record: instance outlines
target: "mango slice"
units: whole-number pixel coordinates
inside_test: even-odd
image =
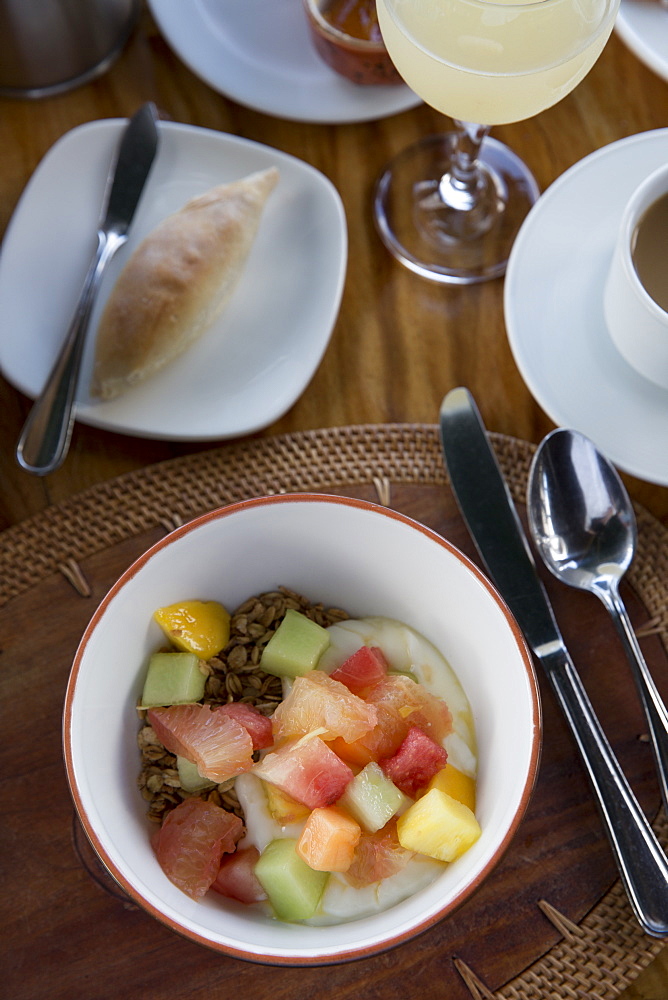
[[[223,605],[215,601],[188,600],[160,608],[154,612],[154,617],[171,643],[181,650],[195,654],[202,659],[206,660],[220,652],[229,640],[230,628],[230,615]]]
[[[434,776],[427,787],[427,791],[433,788],[437,788],[465,805],[474,812],[476,804],[476,784],[475,779],[467,775],[448,762],[445,767]]]

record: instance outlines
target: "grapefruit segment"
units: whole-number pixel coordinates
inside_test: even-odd
[[[448,707],[444,701],[403,673],[388,676],[376,684],[366,695],[366,699],[370,704],[387,708],[396,712],[411,726],[417,726],[422,729],[436,742],[441,742],[452,730],[452,716]]]
[[[339,737],[346,742],[352,742],[369,732],[377,723],[377,709],[354,694],[344,684],[315,669],[310,674],[296,678],[289,694],[277,708],[272,717],[273,734],[276,741],[308,734],[316,729],[321,730],[324,740],[332,740]]]
[[[209,704],[195,704],[152,709],[148,713],[148,719],[156,734],[167,750],[190,760],[196,764],[199,774],[216,782],[222,782],[251,768],[253,761],[253,741],[246,728],[219,708],[212,709]]]
[[[372,833],[363,833],[357,846],[352,863],[346,873],[347,880],[357,888],[365,886],[389,877],[401,871],[413,856],[414,852],[401,846],[397,834],[396,821],[392,820],[379,831]]]
[[[378,721],[373,729],[353,742],[347,743],[342,738],[338,738],[330,744],[337,754],[350,763],[355,765],[364,766],[372,761],[377,761],[381,758],[391,756],[397,749],[407,734],[409,726],[397,711],[382,704],[375,705]]]
[[[158,861],[166,875],[178,888],[195,900],[201,899],[215,880],[220,868],[222,854],[235,851],[236,843],[243,833],[243,823],[237,816],[212,803],[199,798],[191,798],[185,800],[168,813],[152,841]]]

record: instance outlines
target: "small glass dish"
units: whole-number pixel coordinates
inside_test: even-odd
[[[375,37],[365,38],[349,34],[335,23],[335,18],[324,16],[333,6],[333,0],[303,0],[312,42],[319,55],[334,71],[356,84],[363,85],[391,85],[403,83],[390,58],[378,30]],[[370,6],[370,16],[375,17],[375,1]],[[344,24],[352,23],[355,18],[347,17]],[[356,4],[350,0],[348,7],[353,8]],[[363,4],[364,0],[357,1]]]

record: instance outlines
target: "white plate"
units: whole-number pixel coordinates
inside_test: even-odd
[[[330,181],[308,164],[266,146],[213,131],[161,121],[159,151],[130,231],[130,237],[107,268],[91,321],[82,374],[77,419],[88,424],[133,435],[174,440],[205,440],[235,437],[258,430],[281,416],[306,388],[327,347],[339,309],[347,261],[347,230],[341,199]],[[138,242],[167,215],[181,207],[192,196],[270,165],[277,165],[281,176],[265,207],[257,236],[240,281],[223,315],[191,349],[151,379],[113,402],[92,404],[87,394],[97,321],[119,271]],[[28,183],[8,227],[0,259],[0,367],[9,382],[33,398],[40,392],[62,342],[94,247],[106,178],[125,120],[115,119],[85,124],[64,135],[48,152]]]
[[[539,199],[524,222],[511,253],[505,281],[505,318],[510,345],[523,379],[539,404],[557,425],[573,428],[587,435],[620,469],[645,480],[668,486],[668,392],[641,377],[623,359],[609,337],[603,314],[603,289],[623,208],[635,187],[668,158],[668,128],[635,135],[603,147],[566,171]]]
[[[173,49],[193,72],[216,90],[241,104],[274,116],[293,120],[326,123],[358,122],[379,119],[419,105],[421,99],[405,85],[360,86],[346,80],[329,68],[316,53],[310,39],[301,0],[164,0],[149,0],[149,7],[158,26]]]
[[[616,21],[616,32],[631,51],[649,68],[664,79],[668,81],[668,9],[657,0],[622,0]]]

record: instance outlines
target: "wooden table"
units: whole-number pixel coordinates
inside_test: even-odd
[[[435,423],[441,398],[454,385],[465,384],[474,392],[488,429],[537,443],[553,426],[524,385],[506,340],[502,304],[503,281],[461,288],[438,286],[412,275],[393,261],[376,236],[369,208],[373,182],[388,159],[413,140],[444,127],[440,116],[425,106],[376,122],[334,126],[283,121],[243,107],[214,92],[179,61],[157,30],[148,12],[144,12],[138,29],[116,64],[103,77],[64,95],[38,101],[0,100],[0,233],[4,231],[16,203],[33,170],[54,142],[68,130],[93,119],[131,115],[142,101],[154,100],[164,118],[236,134],[275,147],[307,161],[331,178],[343,198],[349,225],[349,266],[341,310],[328,351],[309,387],[286,415],[261,433],[265,435],[354,424],[404,422]],[[633,56],[614,34],[598,63],[577,90],[553,108],[528,121],[494,130],[496,136],[510,145],[530,164],[542,190],[579,159],[611,141],[668,124],[668,87]],[[75,426],[70,454],[62,469],[43,480],[20,471],[14,459],[15,443],[31,402],[0,377],[0,531],[113,476],[211,446],[128,438],[80,425]],[[658,1000],[668,999],[668,949],[622,996]],[[626,478],[632,497],[668,526],[668,489]]]

